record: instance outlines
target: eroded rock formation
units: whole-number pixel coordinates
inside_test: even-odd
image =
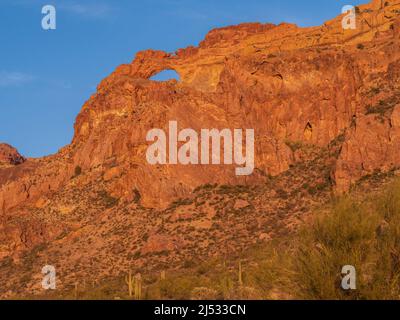
[[[329,21],[320,27],[302,28],[289,24],[245,24],[211,31],[199,46],[179,50],[174,54],[150,50],[138,53],[132,64],[122,65],[99,85],[97,93],[86,102],[76,121],[73,143],[55,156],[26,165],[30,170],[14,169],[27,174],[9,173],[11,178],[1,184],[0,198],[8,209],[33,196],[39,196],[47,190],[55,191],[68,180],[78,165],[86,172],[109,163],[119,167],[120,175],[111,191],[118,197],[132,197],[132,190],[139,190],[144,204],[151,206],[165,206],[173,199],[189,193],[199,185],[207,183],[249,183],[261,180],[259,174],[276,175],[286,171],[295,159],[288,142],[314,144],[323,147],[342,134],[346,135],[345,147],[334,174],[338,190],[344,191],[354,182],[372,170],[398,165],[398,158],[387,149],[387,143],[374,151],[382,156],[388,152],[392,160],[380,161],[366,154],[368,149],[358,143],[371,133],[365,121],[368,105],[394,97],[389,103],[397,105],[399,93],[398,80],[400,61],[399,39],[400,33],[399,6],[396,1],[374,1],[370,4],[358,7],[357,26],[356,30],[343,30],[341,23],[343,16]],[[149,166],[145,161],[146,133],[153,128],[166,128],[169,120],[176,120],[182,128],[254,128],[256,132],[256,172],[251,178],[237,179],[232,168],[207,166],[171,166],[159,167]],[[173,69],[179,73],[182,81],[156,82],[148,79],[164,69]],[[384,130],[385,124],[377,123],[370,117],[375,130]],[[397,123],[387,115],[387,130]],[[398,140],[390,140],[390,150],[396,150]],[[374,97],[367,94],[376,88],[381,92]],[[358,122],[357,130],[352,125]],[[14,193],[23,193],[21,198]],[[394,105],[386,111],[392,112]],[[11,161],[22,161],[18,157]]]
[[[175,200],[189,195],[198,187],[204,185],[261,185],[272,176],[279,176],[301,161],[309,160],[308,148],[317,148],[321,154],[326,153],[324,160],[332,187],[338,192],[345,192],[362,177],[378,171],[386,172],[400,167],[400,1],[374,1],[370,4],[359,6],[357,12],[357,29],[343,30],[340,16],[318,27],[300,28],[292,24],[244,24],[211,31],[199,46],[178,50],[175,54],[150,50],[138,53],[132,62],[119,67],[99,85],[97,91],[84,105],[76,120],[73,142],[53,156],[25,161],[13,150],[0,151],[0,160],[19,165],[0,168],[0,207],[3,217],[25,215],[27,210],[41,210],[50,216],[53,211],[62,216],[79,211],[80,199],[72,190],[87,190],[94,185],[103,186],[101,197],[108,206],[118,201],[140,207],[164,209]],[[177,121],[181,129],[192,128],[198,131],[203,128],[255,129],[255,173],[248,177],[237,177],[233,166],[189,166],[177,165],[151,166],[146,161],[146,133],[153,128],[167,129],[169,121]],[[43,232],[49,222],[32,216],[34,228],[33,232],[27,232],[25,223],[12,224],[16,234],[25,234],[18,242],[7,229],[11,226],[3,218],[3,256],[11,254],[16,247],[28,247],[63,233],[65,228],[76,230],[76,222]],[[177,241],[153,235],[141,251],[146,254],[157,248],[172,250]],[[160,82],[149,80],[152,76],[165,69],[172,69],[179,73],[180,81],[175,80]],[[75,199],[78,204],[59,205],[59,201],[67,196]],[[317,183],[320,187],[324,182],[322,177]],[[338,146],[334,153],[331,146]]]
[[[11,146],[7,144],[0,144],[0,166],[13,166],[21,164],[25,161],[25,158],[20,155],[16,149]]]

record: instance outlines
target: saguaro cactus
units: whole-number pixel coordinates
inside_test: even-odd
[[[239,286],[243,286],[242,268],[242,264],[241,260],[239,260],[239,264],[238,277]]]
[[[128,289],[129,297],[132,297],[134,283],[134,279],[132,278],[132,274],[130,270],[128,276],[125,276],[125,281],[128,286]]]
[[[77,282],[75,282],[74,287],[74,292],[75,300],[78,300],[79,292],[79,288],[78,290],[79,283]]]
[[[135,298],[136,300],[140,300],[142,296],[142,277],[140,273],[139,273],[135,276],[134,281],[134,288]]]
[[[125,281],[128,286],[128,290],[129,296],[130,297],[134,296],[134,299],[139,300],[141,299],[142,295],[142,278],[140,273],[133,277],[131,272],[130,270],[128,274],[125,278]]]
[[[166,272],[165,271],[161,271],[160,275],[160,279],[163,280],[167,279],[166,278]]]

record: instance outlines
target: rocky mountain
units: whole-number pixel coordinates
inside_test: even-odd
[[[41,292],[41,267],[47,264],[56,265],[60,288],[71,288],[78,281],[94,282],[121,275],[132,269],[150,272],[164,268],[179,269],[194,257],[234,255],[259,242],[266,242],[295,231],[297,226],[308,220],[312,212],[335,194],[347,192],[362,179],[378,173],[384,175],[397,174],[400,163],[400,2],[375,0],[368,4],[357,7],[357,29],[342,28],[342,15],[318,27],[302,28],[292,24],[279,25],[252,23],[212,30],[198,46],[181,49],[174,53],[150,50],[139,52],[131,63],[120,66],[98,86],[97,91],[84,105],[76,120],[73,142],[54,155],[38,159],[24,159],[9,145],[0,145],[0,277],[3,283],[0,292],[4,297]],[[255,129],[255,170],[251,176],[236,176],[234,165],[151,165],[146,161],[147,133],[154,128],[168,129],[168,121],[177,121],[179,128]],[[166,69],[176,70],[181,79],[160,82],[149,79]]]

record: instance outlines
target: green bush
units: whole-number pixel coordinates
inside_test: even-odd
[[[398,181],[389,186],[382,195],[370,199],[363,203],[359,203],[347,197],[338,201],[330,212],[317,218],[311,227],[305,228],[300,234],[298,247],[293,262],[293,280],[297,291],[295,295],[300,298],[313,299],[400,299],[400,293],[400,182]],[[356,267],[357,273],[357,289],[349,293],[344,291],[340,288],[341,276],[341,268],[345,265],[352,265]]]

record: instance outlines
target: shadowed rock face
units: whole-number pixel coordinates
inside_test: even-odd
[[[132,63],[122,65],[100,83],[96,92],[84,105],[76,120],[73,142],[53,156],[25,161],[12,147],[0,145],[0,161],[22,165],[0,169],[0,210],[4,213],[22,214],[26,208],[47,208],[51,213],[53,197],[67,197],[66,190],[76,190],[104,183],[106,201],[132,202],[140,198],[140,204],[145,207],[164,208],[174,200],[188,196],[196,187],[207,184],[261,185],[271,176],[280,176],[298,162],[308,160],[301,147],[316,148],[327,155],[325,165],[336,192],[345,192],[359,179],[376,171],[386,172],[400,166],[400,34],[400,1],[372,1],[371,4],[360,6],[356,30],[342,30],[342,16],[327,22],[322,27],[300,28],[291,24],[245,24],[211,31],[199,46],[179,50],[174,54],[150,50],[138,53]],[[192,128],[199,132],[201,128],[255,129],[255,173],[248,177],[237,177],[233,166],[187,166],[179,165],[151,166],[146,161],[146,133],[153,128],[167,129],[169,121],[178,121],[179,129]],[[180,76],[180,81],[155,82],[148,79],[165,69],[175,70]],[[44,229],[43,222],[35,221],[34,237],[27,236],[23,244],[29,246],[51,236],[35,231]],[[157,237],[150,237],[154,243],[145,247],[146,252],[157,246]],[[339,146],[331,155],[331,145]],[[75,209],[61,207],[61,212]],[[17,248],[24,246],[17,241]]]
[[[21,164],[25,162],[25,158],[20,155],[16,149],[11,146],[7,144],[0,144],[0,166],[3,165],[3,166],[8,165],[17,165]]]

